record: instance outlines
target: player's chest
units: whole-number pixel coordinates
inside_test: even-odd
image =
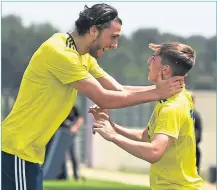
[[[81,56],[80,59],[80,63],[86,71],[89,71],[90,67],[89,60],[86,56]]]

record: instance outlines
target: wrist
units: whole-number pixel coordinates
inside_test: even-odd
[[[110,141],[114,143],[115,143],[118,138],[119,134],[116,132],[114,132],[111,136],[111,137]]]
[[[117,134],[118,132],[118,131],[115,123],[109,118],[109,121],[111,125],[115,131]]]
[[[154,101],[158,101],[158,100],[162,99],[162,96],[160,91],[156,88],[152,90],[152,94],[154,94],[152,96],[154,97],[152,97]]]

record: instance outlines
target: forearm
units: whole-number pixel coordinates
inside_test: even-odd
[[[95,102],[100,107],[106,109],[110,109],[123,108],[136,105],[153,101],[156,101],[160,99],[160,96],[155,89],[153,90],[148,90],[136,92],[117,91],[112,91],[106,90],[104,94],[102,95],[100,99],[97,100],[98,102],[99,103]]]
[[[123,136],[119,134],[118,134],[113,137],[112,142],[124,150],[133,155],[150,163],[155,163],[158,159],[155,152],[155,149],[151,143],[145,142],[140,142],[134,141]]]
[[[123,136],[136,141],[142,141],[142,138],[143,130],[137,129],[131,129],[125,128],[115,123],[112,123],[114,128],[117,133]]]
[[[137,91],[135,92],[142,91],[146,91],[154,89],[156,89],[156,86],[154,85],[150,85],[152,86],[123,86],[123,89],[129,91]]]
[[[122,91],[126,90],[127,91],[145,91],[153,89],[157,88],[156,87],[155,85],[149,86],[125,86],[116,81],[114,78],[109,75],[107,75],[103,77],[97,79],[104,88],[109,90]]]
[[[162,96],[162,92],[157,89],[149,90],[147,92],[147,89],[142,91],[137,92],[125,91],[126,90],[120,91],[108,90],[102,87],[102,85],[97,81],[93,78],[87,78],[89,79],[80,80],[73,83],[74,88],[85,95],[100,107],[106,109],[110,109],[123,108],[140,104],[148,102],[155,101],[159,100]]]

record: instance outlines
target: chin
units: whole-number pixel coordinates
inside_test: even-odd
[[[152,80],[150,76],[148,76],[148,81],[151,82],[152,82]]]
[[[155,79],[154,81],[149,75],[148,77],[148,81],[152,83],[155,83]]]

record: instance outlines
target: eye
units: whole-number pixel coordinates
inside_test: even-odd
[[[119,35],[115,35],[110,37],[112,38],[110,39],[115,40],[119,38]]]

